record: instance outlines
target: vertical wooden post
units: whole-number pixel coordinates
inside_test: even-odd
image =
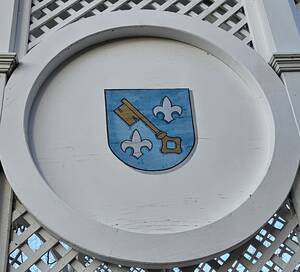
[[[2,114],[2,108],[4,96],[4,89],[7,79],[12,71],[16,64],[16,54],[11,52],[15,52],[16,44],[16,40],[19,0],[1,0],[0,17],[0,117]],[[0,271],[7,271],[8,257],[8,249],[10,237],[11,216],[12,208],[13,192],[7,181],[1,166],[0,167]],[[1,117],[0,119],[0,134],[1,132]],[[32,1],[23,1],[27,3]]]
[[[4,174],[2,167],[0,169],[0,271],[7,271],[8,257],[8,250],[10,234],[11,217],[12,207],[13,194],[12,190],[7,181]],[[6,81],[7,75],[4,73],[0,73],[0,96],[1,100],[0,117],[2,113],[2,104],[4,93],[4,89]]]
[[[244,0],[245,9],[248,16],[249,25],[253,35],[255,49],[259,52],[272,67],[282,79],[285,85],[288,96],[289,94],[290,101],[298,126],[299,136],[300,118],[300,13],[294,0],[280,0],[276,1],[270,0],[251,0],[253,1]],[[293,205],[294,205],[298,218],[300,218],[300,177],[298,172],[292,192]]]
[[[0,19],[0,52],[14,52],[15,50],[14,45],[15,47],[16,28],[17,20],[18,16],[17,16],[19,0],[1,0]]]
[[[7,271],[8,257],[8,252],[10,233],[11,217],[12,207],[13,193],[7,181],[3,172],[3,170],[0,174],[0,271]]]
[[[247,17],[250,30],[253,36],[253,41],[256,51],[262,55],[268,63],[275,54],[298,54],[300,51],[300,16],[295,4],[294,0],[280,0],[276,1],[272,0],[243,0],[243,3]]]
[[[19,2],[18,9],[18,16],[17,14],[18,19],[16,27],[16,34],[14,50],[17,54],[19,59],[20,59],[27,53],[28,49],[29,30],[30,26],[31,6],[31,0],[23,0]]]

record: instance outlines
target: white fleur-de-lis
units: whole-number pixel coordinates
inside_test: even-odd
[[[182,108],[180,106],[176,105],[173,106],[171,101],[166,95],[162,101],[162,105],[159,105],[153,108],[153,112],[154,116],[158,116],[156,115],[160,112],[164,114],[164,120],[169,123],[174,119],[172,115],[175,112],[177,112],[180,116],[182,112]]]
[[[133,132],[130,140],[126,140],[121,143],[121,148],[125,153],[127,148],[132,148],[133,150],[132,156],[133,156],[138,159],[143,155],[142,151],[140,150],[144,147],[147,147],[149,151],[150,150],[152,149],[152,143],[150,140],[146,139],[142,139],[140,134],[138,130],[135,129]]]

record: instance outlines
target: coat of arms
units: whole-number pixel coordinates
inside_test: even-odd
[[[190,93],[189,89],[182,88],[180,89],[105,89],[107,123],[108,143],[111,150],[120,160],[129,166],[140,170],[149,171],[159,171],[171,169],[184,161],[190,155],[195,143],[195,138],[191,105]]]

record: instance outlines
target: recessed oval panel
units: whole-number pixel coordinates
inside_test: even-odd
[[[137,233],[160,234],[184,232],[203,227],[223,218],[236,209],[254,193],[266,174],[273,151],[273,140],[272,120],[268,104],[259,90],[250,88],[226,65],[215,57],[202,50],[187,44],[166,39],[144,38],[118,40],[90,49],[65,64],[48,79],[39,92],[32,109],[30,123],[30,146],[38,168],[53,191],[70,206],[96,221],[111,227]],[[122,109],[122,99],[125,99],[157,127],[169,132],[169,135],[183,138],[183,154],[186,148],[186,159],[175,167],[161,173],[154,171],[139,171],[138,167],[151,167],[157,160],[157,165],[162,167],[175,157],[181,159],[181,154],[163,154],[160,150],[160,141],[143,120],[138,120],[130,126],[115,113],[118,107]],[[163,116],[153,114],[154,107],[162,107],[160,102],[165,97],[169,97],[175,105],[184,109],[181,115],[175,112],[173,122],[166,122]],[[183,136],[184,110],[188,116],[193,115],[193,120],[195,139]],[[132,138],[134,131],[139,131],[140,141],[134,150],[123,150],[122,145],[134,146]],[[120,132],[122,138],[115,137],[111,142],[115,149],[110,149],[107,129],[112,137]],[[116,98],[107,112],[104,98],[114,100],[113,94]],[[185,103],[185,95],[190,101],[190,110]],[[110,126],[118,126],[110,129],[109,117],[115,122]],[[132,161],[135,165],[126,165]]]

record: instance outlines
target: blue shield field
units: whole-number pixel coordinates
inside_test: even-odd
[[[190,155],[195,143],[195,135],[193,123],[193,114],[189,89],[185,88],[178,89],[106,89],[105,93],[108,143],[112,152],[125,164],[136,169],[146,171],[163,171],[173,168],[181,163]]]

